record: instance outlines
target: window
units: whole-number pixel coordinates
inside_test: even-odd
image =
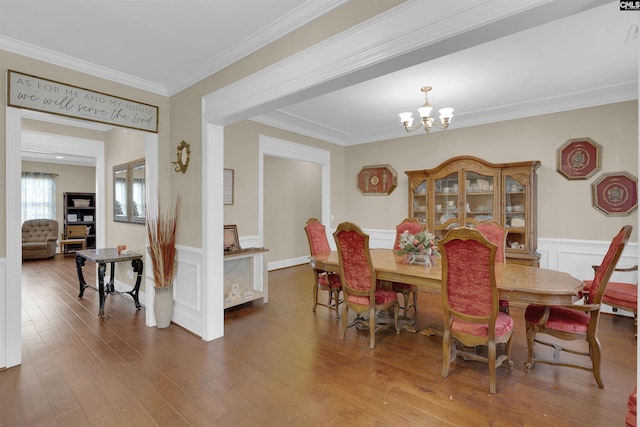
[[[21,182],[21,210],[22,222],[31,219],[56,219],[56,174],[33,172],[23,172]]]

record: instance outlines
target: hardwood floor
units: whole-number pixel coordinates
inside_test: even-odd
[[[254,302],[231,311],[225,315],[225,337],[208,343],[175,325],[165,329],[147,328],[144,323],[144,309],[136,311],[132,301],[123,296],[108,297],[106,305],[107,319],[97,319],[98,293],[86,290],[84,299],[79,300],[74,257],[24,262],[22,317],[23,354],[22,365],[0,372],[0,425],[5,426],[154,426],[469,426],[623,426],[627,399],[636,384],[636,344],[633,319],[603,315],[598,333],[603,347],[602,373],[605,389],[598,389],[591,372],[536,364],[530,373],[525,373],[526,347],[523,308],[512,304],[511,313],[517,324],[512,354],[514,369],[497,369],[497,394],[490,395],[486,364],[459,360],[453,364],[448,378],[442,378],[442,339],[403,331],[399,336],[391,330],[378,335],[375,350],[368,349],[367,332],[349,329],[345,340],[339,339],[339,324],[324,306],[312,314],[312,274],[308,264],[269,273],[270,303]],[[419,294],[418,326],[442,325],[440,295]],[[96,281],[91,268],[84,268],[87,283]]]

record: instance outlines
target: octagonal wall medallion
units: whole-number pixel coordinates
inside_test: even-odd
[[[614,173],[605,173],[592,184],[592,206],[607,216],[626,216],[637,209],[637,178],[626,172],[616,172]]]
[[[557,151],[557,171],[569,180],[588,179],[601,169],[602,147],[596,142],[590,138],[576,138],[567,140]]]
[[[359,173],[357,177],[357,186],[363,195],[389,195],[397,186],[397,171],[390,165],[386,164],[384,165],[378,165],[364,166]]]

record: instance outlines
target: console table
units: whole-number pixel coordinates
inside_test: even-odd
[[[262,298],[264,303],[268,303],[268,279],[267,266],[265,256],[269,249],[263,248],[249,248],[231,252],[224,254],[224,275],[225,279],[224,292],[224,309],[228,308]]]
[[[105,301],[108,294],[117,294],[126,293],[132,296],[137,310],[141,308],[138,296],[142,275],[143,268],[142,255],[132,252],[126,253],[119,253],[116,248],[81,250],[76,252],[76,263],[80,292],[77,298],[82,298],[86,288],[90,288],[99,292],[100,304],[98,317],[105,317],[104,312]],[[134,271],[137,275],[135,286],[131,291],[123,292],[116,291],[114,287],[115,267],[115,262],[130,261]],[[88,260],[98,264],[98,288],[87,285],[83,276],[82,269],[86,260]],[[104,278],[107,263],[111,264],[109,281],[105,287]]]

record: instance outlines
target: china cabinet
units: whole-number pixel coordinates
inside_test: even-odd
[[[538,266],[539,256],[537,252],[537,183],[536,170],[540,165],[540,161],[531,161],[496,164],[471,156],[460,156],[446,161],[436,168],[424,170],[406,171],[409,182],[409,200],[408,213],[438,238],[442,238],[448,229],[463,226],[474,227],[479,221],[494,220],[508,231],[506,255],[508,262]]]

